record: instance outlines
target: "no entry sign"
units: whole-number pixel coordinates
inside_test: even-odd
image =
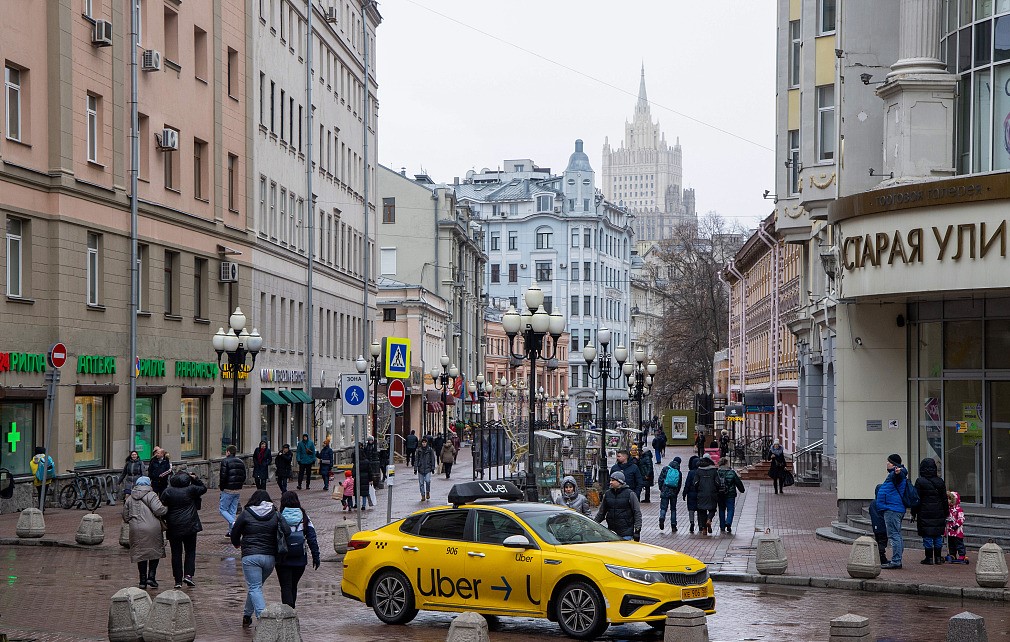
[[[404,383],[399,379],[394,379],[388,384],[387,396],[392,407],[397,409],[402,407],[406,397]]]
[[[67,349],[64,343],[56,343],[51,348],[49,352],[49,357],[50,365],[55,368],[60,368],[66,363],[67,357]]]

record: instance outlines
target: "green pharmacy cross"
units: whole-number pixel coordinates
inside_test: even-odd
[[[10,429],[6,439],[10,446],[10,453],[16,453],[17,445],[21,439],[21,433],[18,431],[16,422],[11,422]]]

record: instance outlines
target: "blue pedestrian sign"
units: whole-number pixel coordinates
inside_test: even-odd
[[[384,371],[385,377],[395,379],[400,378],[405,379],[410,377],[410,340],[407,338],[391,337],[385,337]]]
[[[368,415],[368,380],[366,374],[341,374],[342,406],[342,414],[347,415]]]

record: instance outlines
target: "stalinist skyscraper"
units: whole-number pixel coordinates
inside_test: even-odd
[[[646,91],[645,76],[643,64],[638,98],[632,122],[625,122],[625,138],[618,149],[612,149],[607,138],[603,146],[602,163],[603,190],[607,199],[624,206],[633,211],[636,217],[633,225],[636,243],[646,241],[658,241],[671,237],[675,226],[685,223],[697,224],[694,189],[683,189],[682,152],[679,140],[670,148],[657,122],[653,122]]]

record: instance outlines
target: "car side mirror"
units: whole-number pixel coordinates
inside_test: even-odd
[[[533,547],[526,536],[522,535],[513,535],[504,539],[503,546],[510,548],[527,549]]]
[[[6,469],[0,469],[0,498],[8,499],[12,497],[14,492],[14,481],[12,473]]]

